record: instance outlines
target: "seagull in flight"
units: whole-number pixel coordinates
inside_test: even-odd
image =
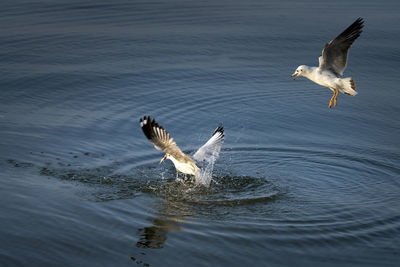
[[[325,45],[319,58],[319,67],[311,67],[304,65],[300,65],[292,75],[296,78],[303,76],[320,85],[328,88],[333,91],[333,95],[330,100],[329,107],[330,109],[332,105],[336,106],[338,93],[339,92],[353,96],[357,94],[354,81],[352,78],[341,78],[346,67],[348,51],[352,44],[361,34],[364,22],[362,18],[359,18],[345,30],[335,38]]]
[[[218,157],[224,140],[224,130],[221,125],[217,127],[208,141],[196,151],[192,158],[181,151],[174,141],[170,136],[168,132],[153,119],[149,116],[145,116],[140,119],[140,125],[145,135],[153,144],[156,149],[164,151],[166,153],[160,161],[160,163],[169,158],[173,163],[177,171],[177,178],[178,176],[178,172],[195,176],[195,182],[199,184],[206,184],[201,178],[200,172],[201,170],[196,163],[205,162],[212,165]]]

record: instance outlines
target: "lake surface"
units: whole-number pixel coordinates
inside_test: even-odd
[[[335,1],[328,3],[313,1],[173,1],[3,1],[0,11],[0,169],[0,266],[396,266],[400,260],[400,77],[400,1]],[[225,142],[214,168],[213,181],[208,189],[175,182],[175,169],[170,161],[158,164],[162,156],[145,137],[140,129],[139,118],[145,115],[151,115],[168,131],[184,152],[192,153],[206,141],[220,122],[225,127]],[[359,93],[356,97],[340,94],[336,108],[327,109],[332,91],[303,78],[293,81],[290,77],[299,64],[316,65],[323,46],[353,22],[358,16],[365,19],[364,31],[351,48],[345,76],[353,76]]]

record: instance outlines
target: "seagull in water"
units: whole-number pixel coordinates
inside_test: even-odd
[[[189,156],[182,152],[168,132],[161,126],[148,116],[145,116],[140,119],[140,125],[145,135],[153,144],[156,149],[164,151],[166,153],[160,161],[160,163],[169,158],[173,163],[177,171],[177,178],[178,176],[178,172],[195,176],[195,182],[198,184],[208,185],[210,181],[204,181],[204,180],[201,174],[201,170],[197,165],[195,161],[208,163],[209,165],[213,165],[219,154],[224,140],[224,130],[222,126],[218,126],[213,133],[210,139],[201,147],[197,151],[193,156],[193,159]]]
[[[353,43],[361,34],[364,22],[362,18],[358,18],[356,21],[334,39],[325,45],[319,58],[319,67],[311,67],[304,65],[300,65],[292,75],[296,78],[303,76],[320,85],[327,87],[333,91],[333,97],[330,99],[329,108],[331,108],[333,100],[334,106],[336,106],[338,91],[353,96],[357,94],[355,87],[355,84],[352,78],[339,78],[342,76],[346,66],[348,50]]]

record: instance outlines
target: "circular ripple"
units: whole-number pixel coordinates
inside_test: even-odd
[[[192,204],[213,205],[241,205],[274,200],[278,196],[279,192],[278,188],[268,181],[263,178],[258,178],[247,176],[214,176],[210,187],[197,186],[189,181],[183,182],[176,180],[174,170],[170,168],[165,168],[152,164],[136,167],[134,174],[116,174],[115,172],[120,163],[114,165],[97,167],[93,169],[87,168],[78,169],[76,168],[54,168],[50,166],[40,168],[40,174],[55,177],[59,179],[97,186],[99,190],[95,194],[96,199],[100,201],[135,197],[138,193],[150,193],[167,200],[184,202]]]
[[[385,160],[388,156],[383,150],[378,153],[372,150],[364,149],[356,154],[357,148],[339,147],[321,147],[312,149],[304,147],[236,147],[223,149],[210,188],[196,186],[188,182],[183,183],[175,181],[175,171],[172,164],[157,164],[153,159],[156,155],[152,152],[134,161],[117,162],[93,168],[79,168],[71,161],[67,164],[60,162],[40,167],[28,162],[20,162],[11,159],[6,162],[16,167],[38,168],[41,174],[69,181],[78,182],[95,188],[93,195],[96,201],[103,201],[138,197],[143,194],[149,194],[161,199],[166,208],[159,212],[168,217],[193,216],[207,216],[207,221],[218,220],[228,216],[239,224],[232,231],[249,235],[251,239],[262,242],[266,235],[258,236],[258,232],[267,232],[270,241],[285,247],[320,246],[336,246],[340,244],[375,244],[377,236],[382,241],[400,233],[400,221],[398,199],[399,186],[397,176],[399,169],[390,162]],[[251,218],[253,226],[247,234],[246,222]],[[236,173],[246,172],[250,175],[232,175]],[[228,226],[224,226],[225,232],[230,231]]]
[[[232,168],[246,171],[250,174],[256,170],[267,178],[281,191],[278,201],[268,203],[253,209],[251,214],[242,211],[234,217],[239,221],[250,220],[259,221],[263,228],[267,229],[270,240],[285,247],[290,246],[298,247],[307,246],[335,246],[339,244],[376,244],[378,236],[383,243],[392,236],[400,234],[400,217],[398,213],[399,206],[398,201],[399,183],[398,179],[399,168],[390,161],[390,152],[364,148],[339,146],[331,147],[317,146],[305,147],[234,147],[225,153],[230,154],[230,163]],[[261,238],[254,234],[255,241]]]

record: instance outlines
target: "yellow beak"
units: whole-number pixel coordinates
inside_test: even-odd
[[[290,76],[293,77],[294,75],[295,77],[294,80],[298,78],[299,77],[298,73],[294,72],[296,73],[294,73]],[[295,75],[296,75],[298,76],[295,76]]]

